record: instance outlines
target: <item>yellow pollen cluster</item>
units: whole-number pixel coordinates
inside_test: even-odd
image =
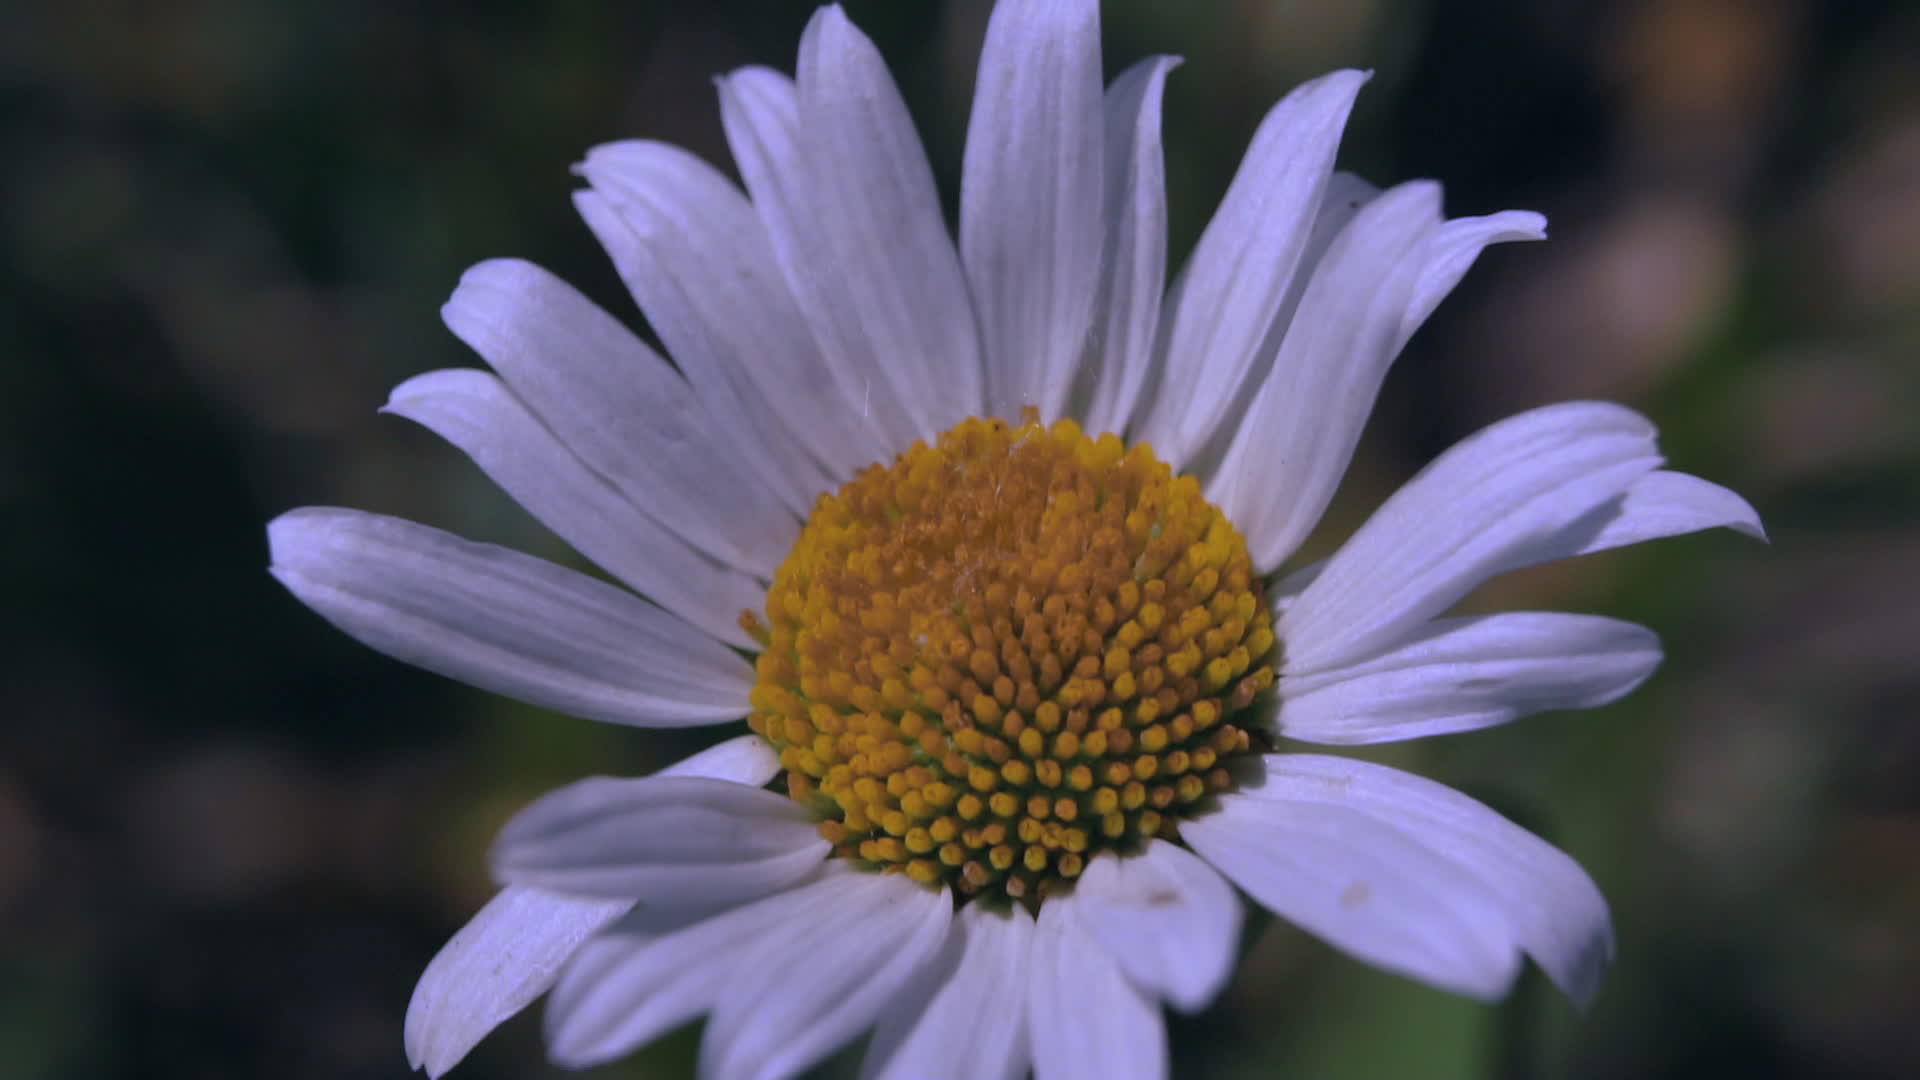
[[[1104,850],[1130,851],[1232,782],[1225,761],[1252,746],[1240,714],[1274,682],[1275,632],[1243,539],[1189,476],[1175,476],[1145,443],[1127,447],[1113,434],[1089,439],[1070,420],[1043,427],[1029,414],[1024,424],[972,418],[821,498],[769,591],[764,621],[748,612],[742,622],[763,644],[749,724],[778,749],[791,796],[814,808],[837,854],[871,868],[900,871],[926,884],[949,883],[964,895],[997,893],[1034,903]]]

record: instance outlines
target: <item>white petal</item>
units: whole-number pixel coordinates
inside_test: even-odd
[[[802,516],[811,509],[813,496],[885,454],[885,446],[871,430],[843,423],[847,408],[774,261],[765,227],[746,198],[718,171],[677,146],[637,141],[596,147],[579,168],[596,190],[577,194],[575,201],[677,363],[732,437],[741,439],[753,466],[777,472],[783,497]]]
[[[1103,130],[1099,14],[1096,0],[1002,0],[992,8],[979,65],[964,159],[960,214],[960,250],[980,318],[986,367],[988,413],[1012,419],[1024,405],[1036,406],[1046,421],[1060,416],[1088,335],[1103,248]]]
[[[735,442],[742,461],[793,515],[804,517],[818,493],[832,487],[823,468],[793,436],[780,411],[762,394],[744,368],[747,359],[720,341],[722,321],[745,305],[714,287],[691,251],[715,255],[739,250],[729,237],[687,241],[667,227],[627,219],[600,191],[578,191],[572,196],[577,211],[594,233],[714,424],[718,437]],[[724,309],[709,321],[699,307]]]
[[[1300,86],[1274,107],[1261,124],[1234,179],[1174,289],[1164,339],[1164,362],[1154,404],[1134,437],[1151,442],[1162,458],[1178,469],[1204,441],[1242,387],[1294,277],[1311,234],[1313,217],[1327,183],[1340,135],[1366,73],[1342,70]]]
[[[725,780],[752,787],[760,787],[771,781],[781,769],[778,754],[766,740],[755,734],[746,734],[724,741],[660,770],[655,776],[689,776]]]
[[[832,909],[804,922],[788,918],[783,933],[763,936],[717,1000],[705,1030],[699,1071],[703,1077],[772,1080],[796,1075],[868,1029],[885,1008],[942,951],[952,920],[952,898],[946,889],[931,890],[897,874],[854,874],[840,875],[823,884],[837,891]]]
[[[859,432],[858,438],[891,447],[905,447],[920,434],[922,419],[907,407],[866,337],[865,316],[839,286],[843,275],[839,242],[820,222],[819,198],[810,179],[811,163],[801,126],[797,89],[787,77],[763,68],[744,68],[719,81],[722,115],[737,165],[767,232],[776,265],[805,319],[816,350],[827,367],[835,394],[844,404],[847,424]]]
[[[1321,755],[1268,755],[1265,787],[1248,793],[1252,797],[1339,806],[1369,815],[1484,882],[1491,907],[1507,920],[1507,933],[1577,1005],[1586,1006],[1597,991],[1614,949],[1607,905],[1589,876],[1566,854],[1478,802],[1443,785],[1385,766]]]
[[[1190,455],[1185,470],[1206,479],[1210,485],[1220,483],[1220,465],[1234,438],[1238,435],[1260,386],[1266,382],[1280,345],[1292,323],[1307,288],[1332,245],[1359,211],[1379,197],[1381,189],[1350,173],[1335,170],[1330,177],[1315,213],[1312,228],[1300,265],[1274,317],[1267,336],[1256,353],[1256,365],[1248,379],[1246,392],[1231,395],[1227,408],[1203,444]]]
[[[1218,811],[1181,824],[1182,839],[1261,905],[1342,950],[1373,965],[1454,992],[1489,1000],[1505,994],[1517,972],[1519,957],[1509,919],[1498,896],[1476,875],[1392,825],[1338,801],[1313,802],[1284,798],[1283,791],[1245,790],[1220,796]]]
[[[1450,220],[1430,237],[1422,258],[1424,265],[1419,281],[1408,303],[1397,340],[1391,348],[1397,354],[1470,268],[1484,248],[1496,243],[1545,238],[1546,222],[1544,216],[1528,211],[1506,211],[1491,215]]]
[[[797,91],[791,78],[768,67],[754,65],[740,68],[716,79],[725,134],[732,154],[757,208],[763,211],[760,184],[770,185],[767,194],[789,200],[803,194],[793,176],[805,166],[801,156]],[[797,208],[789,206],[778,210],[783,215]]]
[[[1317,520],[1343,475],[1390,362],[1404,312],[1421,269],[1419,254],[1427,237],[1439,226],[1440,190],[1429,182],[1397,186],[1361,208],[1333,242],[1305,290],[1275,358],[1208,487],[1208,495],[1245,534],[1257,570],[1272,571],[1292,553]]]
[[[1082,924],[1105,947],[1135,984],[1186,1012],[1196,1012],[1210,1003],[1231,977],[1243,911],[1228,882],[1202,860],[1174,844],[1154,838],[1140,854],[1123,858],[1107,854],[1089,861],[1074,890]]]
[[[471,267],[441,313],[446,324],[498,371],[517,396],[586,464],[603,474],[644,510],[697,548],[761,577],[770,577],[798,532],[798,521],[739,459],[734,445],[719,437],[712,418],[676,372],[619,322],[560,280],[532,264],[503,258]]]
[[[1170,1067],[1164,1022],[1156,1002],[1130,981],[1104,946],[1089,933],[1079,916],[1080,897],[1072,894],[1051,898],[1041,906],[1031,948],[1028,1023],[1036,1080],[1062,1080],[1094,1076],[1105,1080],[1150,1080],[1169,1076]]]
[[[437,1078],[457,1064],[493,1028],[525,1007],[552,985],[564,963],[583,942],[632,907],[631,901],[570,897],[530,887],[511,886],[501,891],[449,940],[429,964],[415,988],[406,1017],[404,1039],[410,1065]]]
[[[932,172],[910,117],[877,49],[834,5],[818,11],[802,36],[796,75],[800,120],[815,224],[833,244],[841,277],[832,299],[837,319],[852,315],[857,328],[845,341],[847,348],[869,350],[867,371],[891,378],[903,403],[927,425],[919,434],[929,436],[981,411],[984,395],[981,346],[960,260],[947,230]],[[828,267],[809,266],[805,274],[815,282]]]
[[[1352,173],[1336,170],[1331,175],[1315,212],[1312,228],[1301,263],[1301,272],[1296,273],[1277,315],[1270,339],[1276,341],[1284,335],[1312,278],[1314,270],[1320,266],[1332,245],[1359,212],[1382,195],[1381,188]]]
[[[384,410],[420,423],[465,452],[504,491],[571,546],[627,584],[712,637],[741,648],[758,648],[738,624],[739,611],[761,608],[766,588],[746,575],[702,554],[641,510],[624,493],[570,452],[493,374],[473,369],[449,369],[419,375],[397,386]]]
[[[728,648],[690,630],[681,620],[614,586],[535,558],[492,545],[474,543],[400,519],[335,508],[308,508],[284,514],[268,527],[273,574],[305,604],[351,636],[390,656],[491,691],[581,717],[644,726],[683,726],[721,722],[744,716],[753,679],[751,666]]]
[[[882,448],[856,463],[843,465],[848,474],[908,443],[915,424],[902,408],[885,376],[872,370],[869,350],[845,351],[838,335],[857,332],[857,314],[834,316],[822,304],[852,302],[835,290],[834,282],[806,277],[834,259],[833,237],[824,235],[815,220],[814,197],[808,181],[797,90],[791,78],[763,67],[746,67],[718,80],[723,122],[732,152],[773,251],[773,262],[804,320],[813,344],[804,347],[819,355],[829,379],[811,389],[839,401],[849,443]]]
[[[1161,140],[1162,97],[1167,74],[1180,62],[1177,57],[1159,56],[1136,63],[1113,82],[1105,97],[1106,161],[1106,246],[1085,364],[1085,430],[1091,434],[1125,432],[1150,374],[1165,285],[1167,213],[1164,157]]]
[[[1258,396],[1246,407],[1231,407],[1190,469],[1213,474],[1208,496],[1226,507],[1248,537],[1257,566],[1269,570],[1283,564],[1316,525],[1344,475],[1385,373],[1411,336],[1490,243],[1544,236],[1544,218],[1516,210],[1486,217],[1455,219],[1427,230],[1389,271],[1362,267],[1345,282],[1333,281],[1332,257],[1350,257],[1346,225],[1380,198],[1374,186],[1348,174],[1334,173],[1319,209],[1304,265],[1315,267],[1310,283],[1300,274],[1276,318],[1276,328],[1285,328],[1278,354],[1263,372]]]
[[[1388,648],[1494,574],[1533,563],[1561,531],[1621,495],[1660,464],[1653,426],[1632,410],[1604,403],[1574,402],[1531,410],[1485,428],[1444,453],[1391,497],[1328,562],[1326,567],[1281,617],[1280,636],[1287,644],[1289,670],[1305,674],[1348,663],[1374,650]]]
[[[775,256],[844,395],[861,421],[876,425],[898,449],[979,411],[982,393],[979,346],[964,276],[944,224],[932,174],[904,106],[876,50],[836,7],[817,13],[802,39],[797,88],[764,71],[739,72],[721,84],[723,113],[739,167],[773,241]]]
[[[699,776],[658,776],[638,779],[590,778],[551,792],[515,815],[501,830],[491,854],[492,871],[502,882],[534,885],[580,895],[632,898],[644,904],[712,908],[754,899],[788,886],[815,869],[828,850],[805,807],[789,798],[758,787]]]
[[[722,112],[723,128],[733,157],[757,209],[764,213],[761,186],[768,186],[767,195],[788,201],[804,194],[795,175],[804,167],[800,146],[800,124],[797,91],[791,77],[767,67],[753,65],[737,69],[715,80]],[[798,208],[788,205],[777,210],[783,216]]]
[[[1018,1080],[1027,1074],[1029,1059],[1026,1020],[1028,966],[1034,923],[1023,907],[998,912],[983,903],[970,903],[960,910],[940,962],[926,965],[916,985],[882,1016],[862,1066],[864,1080],[922,1080],[927,1077],[948,1076],[998,1080]]]
[[[497,895],[443,947],[420,978],[407,1013],[405,1037],[410,1063],[437,1078],[461,1060],[484,1035],[547,990],[582,943],[634,907],[631,899],[599,899],[568,896],[528,886],[509,886]],[[759,736],[747,735],[723,742],[662,771],[661,775],[709,776],[751,784],[765,783],[779,770],[777,756]]]
[[[1653,632],[1635,624],[1595,616],[1530,612],[1435,620],[1409,643],[1358,664],[1280,680],[1279,727],[1288,737],[1326,744],[1358,744],[1394,741],[1494,726],[1537,711],[1597,707],[1624,696],[1647,678],[1662,660],[1660,642]]]
[[[1636,480],[1623,497],[1570,526],[1538,553],[1538,561],[1549,561],[1717,527],[1729,527],[1742,534],[1764,541],[1768,538],[1756,510],[1743,498],[1727,488],[1688,474],[1659,469]]]
[[[611,1061],[710,1010],[727,984],[751,969],[745,961],[762,937],[788,933],[806,935],[805,921],[831,911],[840,893],[826,881],[846,875],[823,866],[813,881],[716,914],[697,908],[639,908],[580,948],[552,991],[545,1016],[549,1056],[564,1068],[583,1068]]]

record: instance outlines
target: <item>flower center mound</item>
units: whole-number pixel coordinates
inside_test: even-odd
[[[1030,409],[1022,424],[972,418],[821,497],[769,590],[764,620],[743,612],[743,623],[763,644],[748,724],[778,749],[791,796],[814,809],[836,854],[869,869],[902,872],[928,885],[951,884],[962,896],[1008,896],[1031,904],[1076,877],[1097,852],[1133,850],[1232,784],[1227,759],[1252,750],[1245,711],[1275,680],[1274,626],[1242,537],[1188,476],[1176,476],[1145,443],[1127,447],[1113,434],[1090,439],[1070,420],[1043,427]]]

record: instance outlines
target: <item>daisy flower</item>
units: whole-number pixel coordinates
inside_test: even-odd
[[[628,141],[590,150],[574,200],[673,360],[537,266],[503,259],[473,267],[444,308],[446,324],[494,369],[433,371],[399,385],[386,408],[438,432],[616,583],[401,520],[341,509],[298,509],[271,524],[272,571],[298,598],[347,633],[394,657],[545,708],[642,728],[740,723],[748,730],[652,777],[587,779],[541,798],[504,826],[490,860],[503,889],[429,964],[406,1016],[410,1060],[438,1077],[493,1027],[544,993],[550,1056],[569,1067],[608,1061],[703,1015],[702,1076],[789,1077],[870,1031],[865,1070],[875,1077],[1166,1076],[1163,1008],[1202,1010],[1231,976],[1246,898],[1368,963],[1467,996],[1498,999],[1529,956],[1577,1003],[1593,995],[1613,948],[1605,901],[1574,860],[1468,797],[1400,770],[1277,745],[1375,743],[1488,727],[1537,710],[1600,706],[1635,688],[1661,659],[1653,632],[1604,617],[1556,613],[1444,614],[1481,581],[1515,568],[1718,525],[1760,536],[1758,517],[1735,493],[1663,467],[1652,424],[1619,405],[1575,402],[1528,411],[1475,434],[1429,464],[1323,563],[1288,565],[1333,496],[1390,361],[1488,244],[1543,236],[1536,213],[1446,219],[1431,181],[1379,190],[1331,166],[1363,73],[1340,71],[1299,87],[1271,110],[1188,263],[1168,286],[1160,97],[1174,58],[1152,57],[1103,85],[1095,0],[1001,0],[986,33],[964,161],[957,246],[949,236],[925,154],[879,54],[836,7],[820,10],[803,35],[795,77],[750,67],[719,80],[726,135],[745,188],[674,146]]]

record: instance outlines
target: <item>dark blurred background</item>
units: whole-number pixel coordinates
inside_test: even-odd
[[[593,143],[637,135],[675,141],[726,163],[709,76],[749,62],[790,68],[809,3],[745,0],[696,4],[181,0],[27,0],[0,13],[0,612],[0,1078],[402,1076],[401,1023],[413,979],[449,933],[489,895],[482,854],[493,827],[541,789],[587,773],[649,770],[700,741],[596,726],[485,696],[375,656],[301,609],[266,575],[263,524],[284,509],[321,502],[386,511],[562,558],[566,555],[454,451],[375,408],[404,376],[474,361],[438,323],[437,308],[468,263],[509,253],[541,261],[638,324],[631,304],[568,205],[569,167]],[[1593,1013],[1581,1019],[1534,974],[1499,1008],[1467,1003],[1364,968],[1284,926],[1268,925],[1215,1009],[1172,1024],[1180,1077],[1907,1077],[1920,1064],[1920,377],[1920,9],[1874,0],[1290,0],[1179,4],[1131,0],[1106,7],[1108,73],[1153,51],[1184,54],[1166,104],[1176,254],[1196,237],[1263,111],[1294,83],[1340,64],[1374,68],[1341,161],[1375,181],[1441,177],[1452,214],[1535,207],[1552,219],[1551,243],[1493,249],[1399,363],[1334,517],[1339,530],[1452,439],[1513,410],[1577,395],[1621,399],[1653,415],[1678,466],[1734,486],[1760,506],[1774,544],[1709,533],[1502,579],[1476,605],[1594,610],[1648,622],[1666,635],[1669,664],[1626,703],[1373,754],[1473,791],[1576,854],[1615,904],[1620,960]],[[899,74],[952,206],[984,6],[849,2]],[[454,1074],[471,1080],[548,1075],[533,1014],[507,1025]],[[600,1076],[684,1075],[697,1036],[687,1031]]]

